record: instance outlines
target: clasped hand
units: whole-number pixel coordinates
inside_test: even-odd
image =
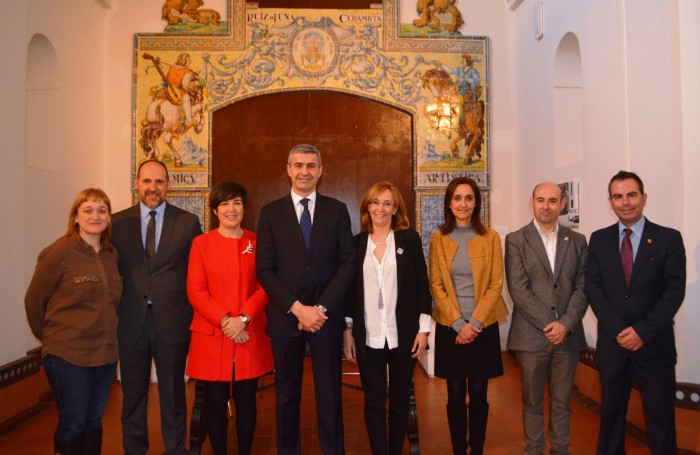
[[[569,331],[566,326],[557,321],[554,321],[549,324],[543,328],[545,336],[550,343],[554,345],[558,345],[566,341],[568,337]]]
[[[245,329],[246,326],[240,317],[231,317],[227,315],[222,318],[221,324],[221,328],[225,336],[237,343],[244,343],[249,340],[250,334]]]
[[[639,336],[636,332],[633,327],[630,326],[623,330],[617,335],[616,340],[620,346],[624,348],[632,351],[636,351],[642,348],[644,344],[644,342]]]
[[[468,344],[472,342],[476,339],[480,332],[476,327],[471,324],[467,323],[458,333],[454,343],[459,344]]]
[[[304,305],[299,302],[295,302],[291,309],[291,311],[297,318],[299,322],[298,325],[299,330],[311,332],[316,332],[322,328],[328,318],[318,307]]]

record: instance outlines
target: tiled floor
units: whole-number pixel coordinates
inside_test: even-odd
[[[519,373],[513,357],[509,354],[504,354],[505,375],[490,382],[489,394],[490,412],[485,450],[487,454],[522,454],[523,445]],[[428,377],[419,365],[415,373],[416,396],[418,407],[421,454],[440,455],[452,453],[445,412],[446,394],[444,380]],[[56,422],[56,409],[52,402],[48,409],[20,427],[0,437],[0,454],[6,455],[25,454],[52,454],[52,437]],[[357,455],[370,453],[363,419],[363,393],[347,387],[343,390],[346,452]],[[572,404],[572,427],[571,450],[573,454],[594,454],[599,421],[595,414],[574,400]],[[276,454],[274,438],[274,389],[270,388],[261,392],[258,404],[258,423],[253,450],[254,454]],[[315,429],[317,417],[315,411],[311,373],[305,375],[302,406],[302,441],[304,454],[321,454]],[[107,455],[121,454],[121,430],[119,418],[121,405],[121,388],[115,383],[104,418],[104,432],[103,453]],[[149,430],[151,441],[151,453],[162,453],[163,447],[159,432],[157,388],[152,384],[149,406]],[[649,450],[634,440],[628,437],[627,450],[628,455],[647,454]],[[236,453],[235,432],[230,431],[230,453]],[[349,374],[343,377],[347,383],[359,384],[359,377]],[[188,383],[188,402],[191,406],[195,383]],[[207,455],[212,453],[207,441],[202,452]],[[356,369],[353,364],[348,364],[346,370],[350,372]],[[410,453],[406,445],[404,454]],[[271,381],[271,377],[266,377],[267,384]]]

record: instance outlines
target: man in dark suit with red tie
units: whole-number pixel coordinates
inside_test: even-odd
[[[649,446],[653,455],[671,455],[677,453],[674,412],[676,352],[673,325],[673,319],[684,298],[686,282],[686,258],[682,237],[678,231],[652,223],[642,215],[647,199],[641,179],[633,172],[619,171],[609,182],[609,201],[620,222],[593,233],[590,238],[585,287],[586,296],[598,320],[597,354],[599,362],[602,393],[602,412],[597,454],[616,455],[625,453],[625,418],[633,381],[638,381],[643,400]]]
[[[271,337],[275,368],[277,453],[281,455],[300,454],[300,406],[304,356],[307,343],[311,354],[318,422],[319,441],[324,454],[344,455],[344,439],[341,394],[342,333],[345,327],[344,297],[356,272],[356,263],[350,219],[346,205],[338,200],[318,194],[315,189],[323,170],[319,151],[313,145],[301,144],[292,148],[288,156],[287,171],[292,183],[291,194],[270,203],[262,208],[258,225],[256,263],[258,280],[271,299],[268,308],[268,333]]]

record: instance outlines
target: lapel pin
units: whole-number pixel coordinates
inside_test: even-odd
[[[397,254],[401,255],[403,254],[403,250],[402,248],[398,248],[397,250]]]
[[[249,242],[246,248],[242,253],[242,255],[247,254],[253,254],[253,245],[251,240],[249,240]]]
[[[563,240],[568,241],[569,239],[569,237],[567,236],[563,238],[565,239]]]
[[[652,239],[650,238],[648,238],[647,241],[648,244],[652,244]]]

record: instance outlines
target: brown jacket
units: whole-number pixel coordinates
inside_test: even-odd
[[[504,277],[503,255],[499,235],[491,229],[487,228],[486,235],[477,235],[468,242],[469,256],[473,274],[476,307],[472,317],[486,326],[492,325],[509,314],[502,295],[502,288]],[[461,317],[458,301],[452,282],[450,271],[459,245],[437,230],[431,237],[429,247],[429,273],[432,292],[435,303],[432,316],[437,323],[448,326]]]
[[[123,284],[117,267],[118,253],[114,248],[110,251],[103,249],[97,252],[80,238],[62,237],[39,254],[36,268],[25,297],[25,307],[28,321],[33,334],[42,342],[42,358],[48,354],[57,356],[75,365],[89,367],[98,366],[118,362],[117,322],[117,310]]]

